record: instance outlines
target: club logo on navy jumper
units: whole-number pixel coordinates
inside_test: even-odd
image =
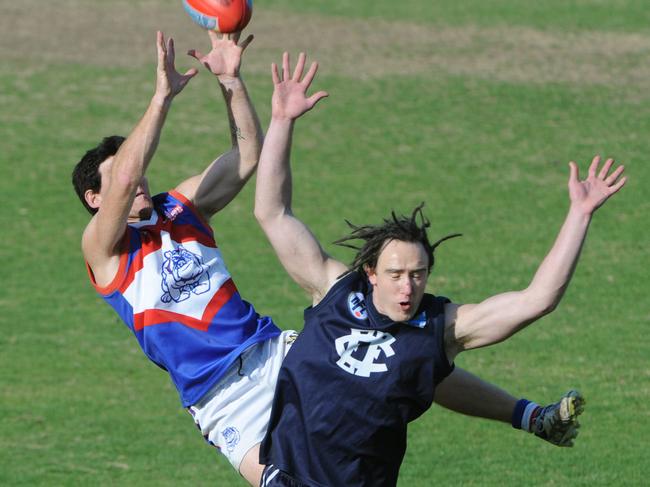
[[[223,436],[226,443],[226,447],[229,452],[233,451],[240,440],[240,435],[238,430],[234,427],[228,427],[222,432],[222,436]]]
[[[360,320],[366,320],[368,316],[364,296],[361,292],[351,292],[348,296],[347,300],[349,309],[352,315],[356,318]]]
[[[336,350],[340,358],[336,363],[340,368],[353,375],[364,377],[369,377],[373,373],[381,373],[389,371],[385,363],[375,363],[382,353],[387,357],[392,357],[395,353],[391,346],[396,340],[392,335],[386,332],[377,330],[363,330],[351,329],[351,334],[340,337],[335,340],[335,344]],[[352,355],[358,352],[361,345],[367,346],[364,358],[357,358]]]
[[[202,257],[187,250],[181,245],[173,251],[166,251],[164,254],[165,259],[162,265],[162,279],[161,286],[164,292],[161,298],[162,302],[167,303],[173,301],[178,303],[186,300],[190,298],[192,294],[198,295],[209,291],[210,287],[209,275],[207,271],[208,266],[203,264]]]

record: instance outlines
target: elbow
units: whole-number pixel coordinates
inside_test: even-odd
[[[538,290],[534,288],[529,288],[527,291],[527,298],[526,300],[531,311],[531,321],[534,321],[555,311],[559,304],[564,292],[564,288],[550,291],[548,290]]]
[[[250,167],[255,168],[259,161],[262,150],[262,140],[256,137],[247,144],[239,142],[231,149],[240,156],[242,165],[246,167]]]
[[[547,315],[551,313],[557,308],[558,302],[556,301],[548,301],[546,302],[539,302],[534,305],[531,312],[529,317],[526,321],[527,324],[533,323]]]
[[[544,304],[544,305],[540,310],[540,317],[546,316],[556,310],[556,309],[559,304],[559,299],[555,299]]]
[[[255,204],[254,211],[254,216],[257,221],[260,225],[262,225],[267,221],[268,217],[268,212],[264,211],[258,204]]]
[[[284,208],[273,209],[263,205],[256,204],[254,210],[254,216],[261,228],[268,234],[272,229],[281,227],[283,222],[286,217],[291,215],[291,213],[288,209]]]
[[[243,181],[248,181],[256,170],[259,162],[260,152],[243,149],[239,147],[234,147],[229,153],[229,155],[236,164],[239,178]]]
[[[270,225],[272,225],[274,220],[278,215],[272,211],[268,206],[259,204],[257,201],[254,208],[254,216],[258,223],[263,227]]]
[[[112,176],[111,186],[113,187],[112,191],[121,191],[126,194],[129,194],[137,189],[138,186],[142,183],[143,177],[142,173],[138,171],[133,171],[123,168],[117,167]]]

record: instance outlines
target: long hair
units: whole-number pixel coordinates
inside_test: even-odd
[[[447,240],[462,235],[458,233],[448,235],[431,244],[427,232],[431,222],[424,216],[422,209],[425,203],[420,203],[412,212],[410,216],[398,215],[392,210],[390,218],[384,219],[382,224],[357,226],[346,220],[347,224],[352,230],[348,235],[335,241],[334,244],[357,250],[357,254],[350,265],[350,271],[356,270],[362,274],[366,268],[375,269],[379,256],[387,243],[394,240],[419,243],[423,246],[428,258],[428,272],[430,273],[434,265],[435,260],[434,253],[439,244]],[[360,246],[349,243],[356,240],[360,240],[364,243]]]

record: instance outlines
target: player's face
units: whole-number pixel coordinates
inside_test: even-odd
[[[136,194],[128,218],[129,222],[139,221],[150,217],[153,209],[153,203],[149,191],[147,178],[143,176],[136,190]],[[111,170],[114,157],[110,157],[100,164],[99,169],[101,178],[100,199],[99,205],[101,203],[101,196],[111,184]]]
[[[417,311],[423,296],[428,278],[428,258],[423,246],[419,243],[391,240],[384,248],[379,256],[376,268],[367,270],[369,279],[373,287],[373,303],[378,311],[396,322],[402,322],[411,319]]]

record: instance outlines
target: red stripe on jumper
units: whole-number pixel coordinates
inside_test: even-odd
[[[215,294],[206,307],[202,317],[198,319],[185,315],[165,310],[155,309],[151,309],[134,315],[134,330],[139,331],[146,327],[171,322],[178,322],[189,327],[203,331],[207,331],[214,317],[237,291],[236,287],[232,279],[227,279]]]

